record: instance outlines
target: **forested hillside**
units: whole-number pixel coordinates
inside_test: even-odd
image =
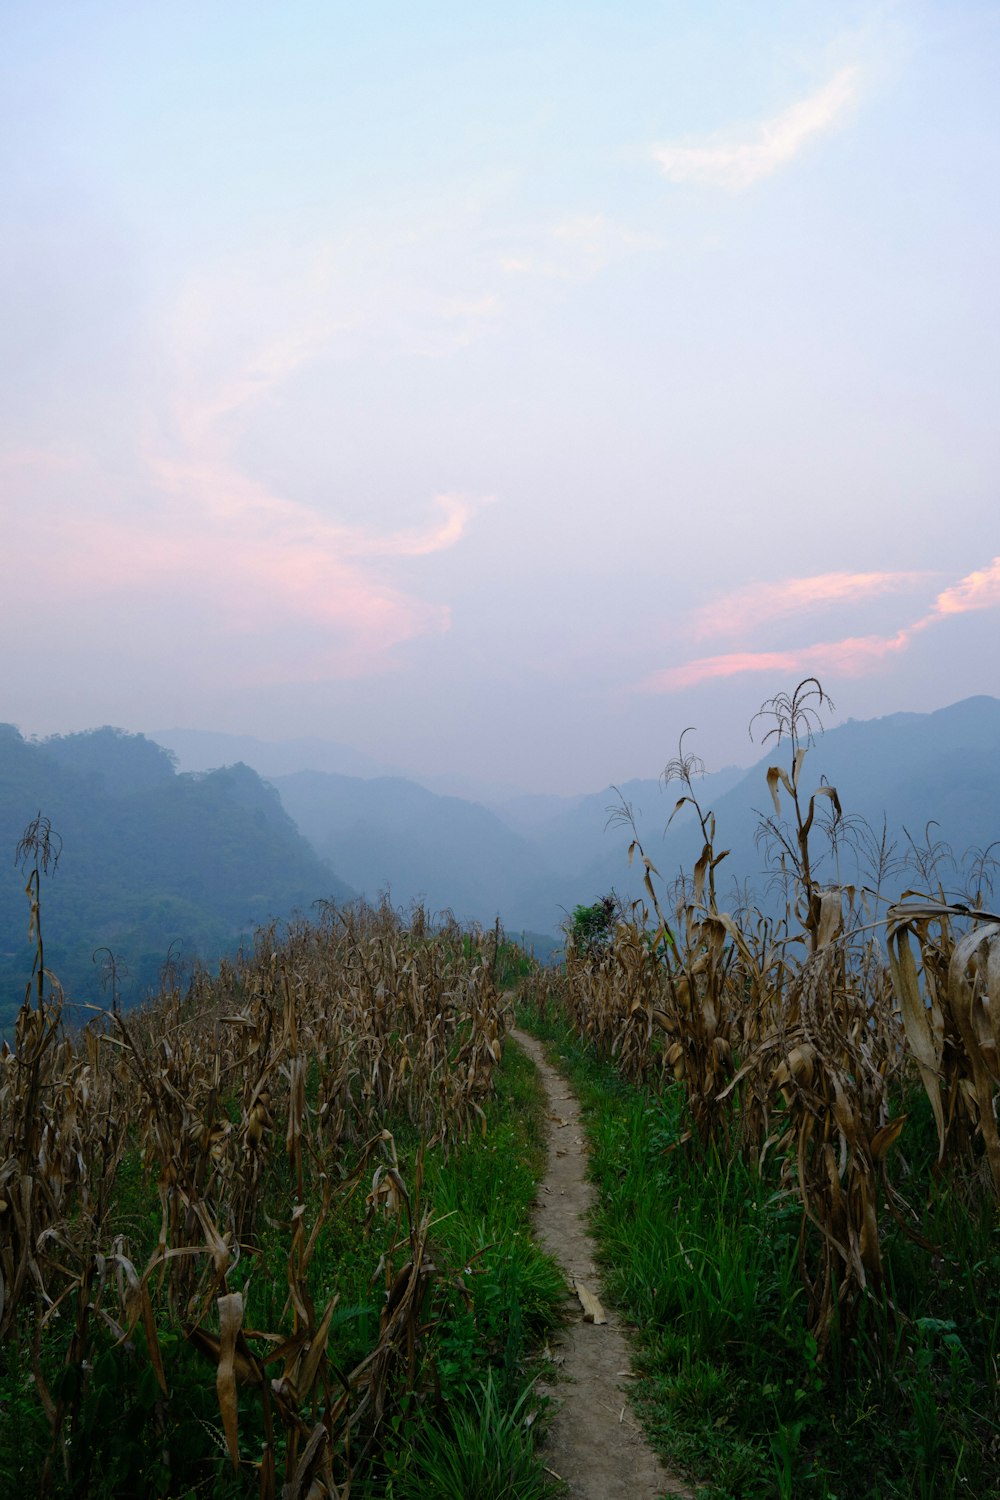
[[[115,956],[122,1000],[128,1004],[156,986],[168,955],[182,964],[198,959],[209,963],[261,924],[325,898],[348,900],[353,893],[314,852],[283,809],[276,792],[246,766],[238,765],[202,775],[178,775],[169,753],[142,736],[106,728],[39,741],[26,741],[12,725],[0,726],[0,1026],[8,1026],[22,1000],[32,961],[24,877],[13,856],[24,826],[41,811],[62,841],[58,865],[43,881],[42,900],[46,962],[74,1000],[109,1001],[107,959]]]

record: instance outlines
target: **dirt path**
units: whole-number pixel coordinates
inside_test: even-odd
[[[629,1346],[612,1307],[602,1304],[608,1320],[604,1325],[586,1321],[576,1296],[568,1310],[571,1321],[550,1344],[560,1366],[559,1383],[550,1388],[558,1408],[542,1455],[549,1470],[568,1482],[572,1500],[659,1500],[664,1496],[694,1497],[694,1491],[666,1470],[648,1446],[627,1403]],[[595,1191],[586,1176],[586,1147],[577,1100],[566,1081],[546,1063],[541,1045],[524,1032],[510,1033],[536,1064],[547,1092],[551,1122],[546,1173],[540,1188],[535,1224],[540,1243],[563,1267],[571,1284],[579,1283],[600,1297],[599,1277],[594,1264],[594,1245],[584,1221]]]

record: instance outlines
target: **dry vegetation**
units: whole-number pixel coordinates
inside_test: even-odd
[[[0,1051],[0,1338],[20,1359],[25,1403],[41,1402],[48,1436],[41,1491],[90,1494],[88,1431],[130,1402],[136,1448],[161,1455],[147,1493],[194,1493],[194,1480],[175,1474],[178,1423],[214,1450],[199,1492],[317,1499],[347,1495],[352,1468],[418,1378],[418,1352],[444,1276],[431,1244],[431,1210],[421,1201],[421,1153],[405,1181],[388,1123],[409,1121],[423,1139],[445,1150],[479,1125],[510,1017],[493,981],[497,942],[451,928],[431,933],[419,911],[408,928],[388,908],[327,911],[318,923],[260,935],[255,951],[138,1012],[101,1016],[76,1036],[64,1029],[59,988],[45,972],[39,904],[40,877],[59,851],[42,821],[28,830],[24,845],[38,962],[13,1043]],[[346,1368],[333,1346],[340,1297],[335,1275],[325,1274],[321,1301],[312,1262],[336,1240],[342,1218],[365,1204],[372,1232],[366,1273],[383,1291],[377,1329],[362,1356]],[[200,1359],[205,1399],[199,1408],[187,1387]],[[186,1406],[178,1409],[183,1364]]]
[[[657,872],[636,841],[631,854],[644,862],[649,907],[624,915],[605,944],[570,945],[565,983],[550,981],[578,1033],[615,1062],[626,1078],[658,1090],[672,1078],[683,1087],[686,1103],[686,1150],[741,1153],[767,1181],[801,1205],[800,1270],[808,1295],[808,1320],[822,1356],[835,1321],[848,1334],[867,1291],[884,1291],[883,1241],[889,1219],[931,1252],[922,1214],[934,1184],[944,1173],[972,1203],[1000,1192],[996,1105],[1000,1068],[1000,918],[984,910],[981,891],[970,904],[947,902],[942,891],[911,892],[888,909],[878,890],[819,885],[811,856],[822,806],[835,837],[842,815],[836,790],[824,784],[807,793],[805,765],[823,689],[812,679],[765,706],[772,738],[788,749],[787,761],[767,772],[774,810],[767,829],[787,898],[783,917],[725,911],[716,894],[716,872],[726,853],[717,851],[714,818],[697,802],[697,759],[682,753],[666,770],[667,779],[679,781],[701,824],[704,852],[667,915],[657,889]],[[909,1117],[921,1086],[933,1110],[939,1149],[924,1180],[906,1153]]]
[[[469,1307],[468,1252],[449,1270],[423,1190],[424,1146],[446,1153],[480,1130],[510,1016],[495,981],[500,937],[430,929],[419,911],[408,926],[387,909],[327,910],[318,922],[260,936],[255,952],[131,1014],[103,1013],[77,1035],[65,1030],[58,986],[45,970],[39,890],[58,846],[42,820],[23,842],[37,963],[12,1045],[0,1050],[0,1333],[8,1364],[0,1420],[32,1421],[45,1436],[32,1480],[43,1494],[108,1495],[134,1491],[134,1477],[91,1474],[90,1446],[103,1423],[135,1447],[147,1493],[279,1496],[286,1500],[346,1497],[367,1460],[401,1432],[408,1404],[451,1377],[420,1354],[444,1301]],[[808,752],[824,692],[812,679],[766,706],[780,756],[767,777],[774,808],[764,830],[784,897],[784,911],[725,910],[716,882],[725,854],[695,788],[699,762],[683,750],[667,769],[702,827],[702,857],[668,902],[656,870],[636,840],[649,901],[600,929],[609,904],[590,910],[597,927],[568,946],[565,973],[536,974],[522,997],[536,1020],[556,1013],[642,1093],[634,1128],[680,1119],[656,1158],[695,1163],[677,1191],[692,1193],[713,1174],[745,1183],[719,1211],[725,1225],[748,1204],[757,1216],[731,1245],[705,1243],[700,1277],[684,1244],[673,1255],[680,1280],[671,1292],[613,1156],[606,1168],[610,1193],[621,1188],[643,1319],[667,1351],[686,1349],[668,1401],[717,1399],[693,1330],[703,1323],[707,1348],[747,1305],[733,1347],[748,1370],[763,1294],[743,1272],[765,1225],[797,1220],[798,1289],[776,1277],[767,1296],[783,1303],[771,1333],[808,1374],[736,1376],[763,1406],[727,1494],[843,1494],[830,1456],[862,1432],[908,1472],[872,1494],[953,1494],[1000,1471],[995,1404],[1000,1310],[975,1330],[976,1302],[997,1268],[996,1201],[1000,1196],[1000,918],[986,910],[983,888],[959,903],[929,880],[891,906],[879,888],[821,884],[813,855],[818,837],[836,839],[845,822],[834,787],[807,788]],[[871,1381],[894,1386],[906,1433],[871,1431]],[[346,1336],[360,1279],[379,1288],[371,1336]],[[819,1424],[852,1378],[861,1393],[840,1437]],[[761,1440],[774,1450],[777,1490],[759,1486]],[[457,1338],[449,1355],[458,1382],[471,1370],[471,1345]],[[939,1309],[922,1291],[938,1279],[951,1300]],[[482,1182],[490,1193],[499,1162],[483,1159]],[[420,1143],[401,1168],[400,1132]],[[441,1452],[451,1461],[455,1433],[442,1429]],[[683,1112],[647,1106],[682,1095]],[[517,1318],[529,1281],[509,1294]],[[858,1449],[852,1474],[867,1473],[868,1455]]]

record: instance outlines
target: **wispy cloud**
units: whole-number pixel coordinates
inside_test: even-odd
[[[604,214],[585,215],[505,236],[507,242],[498,264],[506,277],[538,277],[557,281],[584,282],[597,275],[614,262],[638,252],[657,248],[660,242],[652,236],[640,233],[610,219]]]
[[[858,676],[877,669],[886,658],[907,649],[915,636],[960,614],[1000,607],[1000,555],[984,568],[972,571],[936,595],[929,611],[891,634],[857,636],[785,649],[762,651],[733,651],[697,658],[652,673],[637,685],[640,691],[653,693],[677,691],[707,681],[758,673],[826,673],[837,676]],[[756,585],[706,607],[696,618],[695,635],[722,634],[727,625],[752,623],[797,611],[818,597],[823,603],[845,603],[918,583],[931,575],[903,572],[859,574],[837,573],[784,581],[762,594]]]
[[[162,345],[184,399],[174,414],[184,444],[202,447],[221,424],[236,425],[316,365],[362,358],[408,357],[437,360],[455,356],[496,330],[531,281],[585,283],[621,259],[660,243],[599,212],[521,225],[491,224],[471,209],[419,223],[397,222],[362,228],[291,251],[286,244],[252,246],[239,261],[209,265],[191,273],[162,314]]]
[[[892,636],[852,637],[784,651],[736,652],[701,658],[652,674],[639,685],[646,692],[672,691],[693,686],[703,681],[755,673],[827,672],[839,676],[861,676],[889,655],[904,649],[909,640],[910,632],[904,629]]]
[[[161,492],[171,499],[160,527],[144,517],[134,540],[146,571],[162,581],[167,576],[187,581],[198,589],[210,580],[220,617],[240,631],[266,637],[276,623],[298,621],[317,628],[303,635],[299,660],[302,675],[355,676],[374,668],[391,649],[420,635],[445,630],[451,625],[448,607],[422,600],[392,582],[385,570],[388,559],[421,559],[459,544],[480,502],[461,495],[440,495],[431,501],[432,519],[424,527],[385,529],[344,525],[245,476],[230,463],[150,459],[150,468]],[[102,540],[104,554],[136,556],[136,547],[121,536]]]
[[[985,609],[1000,607],[1000,555],[984,569],[975,571],[967,575],[955,585],[943,591],[936,599],[933,613],[935,617],[945,617]]]
[[[377,321],[374,296],[353,312],[346,308],[337,265],[317,252],[296,278],[289,263],[248,265],[228,283],[212,275],[189,282],[171,320],[167,383],[159,409],[150,415],[139,451],[144,508],[103,506],[98,514],[70,518],[62,529],[71,589],[77,598],[138,587],[199,603],[209,598],[218,647],[234,635],[258,641],[260,663],[281,657],[289,678],[350,677],[381,669],[395,648],[422,635],[440,633],[451,626],[448,605],[422,598],[410,586],[414,562],[459,545],[484,498],[448,493],[418,499],[414,518],[381,523],[374,507],[370,523],[348,524],[340,519],[336,499],[302,499],[271,477],[264,478],[243,456],[244,435],[315,361],[330,358],[355,335],[370,336]],[[495,297],[433,296],[435,322],[452,346],[468,338],[470,328],[498,311]],[[285,649],[294,638],[294,657]]]
[[[433,360],[454,355],[488,332],[503,317],[503,277],[478,224],[461,216],[420,225],[399,222],[367,227],[292,249],[283,243],[250,246],[240,260],[228,260],[192,271],[161,314],[164,358],[173,364],[176,383],[183,395],[184,440],[200,444],[218,422],[237,420],[318,362],[398,354]]]
[[[770,620],[825,607],[858,602],[896,592],[903,592],[924,584],[931,575],[924,571],[894,572],[851,572],[841,571],[744,586],[707,604],[698,611],[693,622],[693,634],[700,639],[731,633],[735,625],[744,628]]]
[[[856,67],[843,67],[822,88],[769,119],[731,134],[724,132],[697,142],[670,143],[654,147],[652,154],[666,177],[675,182],[694,182],[736,191],[745,189],[791,162],[813,139],[832,127],[858,95],[860,73]]]
[[[227,479],[218,469],[175,468],[165,475],[160,494],[167,502],[141,516],[83,513],[65,517],[45,542],[46,584],[78,609],[141,592],[151,607],[158,600],[179,617],[193,613],[211,622],[201,645],[208,657],[226,649],[226,640],[251,639],[259,642],[255,670],[261,677],[278,668],[287,680],[352,678],[381,669],[395,648],[422,635],[448,630],[451,616],[446,604],[428,601],[399,586],[385,571],[386,560],[424,557],[459,543],[476,506],[463,496],[442,496],[433,505],[439,516],[425,528],[382,533],[332,526],[307,508],[285,502],[241,479]],[[214,503],[203,503],[210,487]]]
[[[485,504],[492,503],[492,497],[482,497],[473,502],[466,496],[449,494],[436,496],[433,502],[434,507],[441,515],[438,523],[422,530],[402,530],[375,537],[366,532],[350,530],[343,533],[345,549],[348,553],[355,551],[365,557],[383,556],[423,557],[450,547],[460,541],[475,511]]]
[[[221,370],[214,389],[180,380],[158,422],[151,421],[134,469],[112,479],[59,450],[12,449],[0,454],[0,468],[17,498],[6,541],[19,558],[37,558],[48,589],[72,606],[80,622],[140,593],[155,614],[203,622],[198,650],[202,665],[227,661],[234,643],[243,642],[247,671],[254,679],[321,680],[362,676],[385,668],[396,648],[423,635],[439,634],[451,626],[447,604],[424,598],[411,585],[418,561],[459,545],[484,499],[451,492],[420,500],[410,523],[345,525],[333,504],[306,503],[243,467],[236,438],[258,409],[258,399],[300,365],[295,350],[269,361],[258,382],[245,377],[246,363]],[[31,567],[23,570],[24,603],[31,597]],[[17,609],[19,585],[11,585],[6,605]]]

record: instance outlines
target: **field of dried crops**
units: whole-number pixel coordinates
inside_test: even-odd
[[[0,1479],[8,1489],[55,1496],[390,1497],[544,1494],[525,1425],[526,1351],[556,1316],[562,1284],[526,1233],[540,1129],[529,1064],[502,1049],[511,1020],[503,939],[378,909],[325,910],[318,921],[260,935],[254,952],[183,984],[170,975],[157,1001],[127,1015],[111,1009],[70,1030],[43,951],[42,878],[57,849],[42,819],[22,844],[38,963],[11,1044],[0,1049]],[[931,878],[891,903],[879,888],[821,880],[820,842],[834,848],[845,820],[835,788],[807,781],[814,709],[825,700],[812,682],[769,705],[776,747],[765,833],[784,910],[723,901],[715,820],[698,801],[696,760],[682,752],[667,769],[703,830],[702,857],[670,894],[636,839],[648,900],[627,912],[601,901],[570,931],[564,970],[531,973],[519,994],[521,1022],[558,1042],[589,1110],[608,1288],[642,1333],[645,1410],[664,1453],[719,1500],[842,1500],[847,1492],[892,1500],[985,1495],[1000,1485],[1000,917],[991,911],[985,859],[963,900]],[[491,1216],[511,1190],[520,1205],[501,1225]],[[506,1088],[506,1124],[487,1127]]]
[[[832,1410],[851,1381],[885,1384],[886,1443],[914,1438],[912,1473],[900,1489],[873,1487],[876,1494],[970,1494],[965,1473],[1000,1475],[997,1205],[1000,1195],[997,1099],[1000,1088],[1000,918],[988,910],[985,886],[963,901],[933,885],[888,903],[879,891],[819,882],[817,844],[837,835],[843,815],[833,786],[806,788],[814,709],[825,701],[818,683],[770,704],[777,761],[766,777],[774,808],[766,829],[784,899],[784,913],[727,909],[716,888],[725,856],[710,812],[698,803],[696,759],[682,753],[666,770],[701,823],[704,851],[691,875],[666,899],[656,869],[636,842],[631,856],[645,862],[646,903],[603,926],[598,908],[582,910],[563,975],[538,976],[526,1013],[544,1028],[563,1020],[591,1054],[610,1063],[645,1104],[635,1128],[660,1136],[646,1191],[667,1196],[676,1219],[710,1179],[741,1184],[709,1238],[694,1230],[683,1244],[638,1196],[638,1166],[618,1167],[635,1191],[609,1178],[630,1227],[615,1253],[627,1258],[643,1233],[672,1247],[647,1260],[644,1282],[662,1287],[679,1273],[690,1289],[660,1302],[653,1320],[692,1316],[690,1297],[708,1298],[709,1271],[723,1285],[712,1328],[727,1327],[740,1380],[753,1365],[757,1390],[793,1385],[802,1401],[813,1386]],[[755,1238],[772,1233],[794,1251],[791,1266],[773,1273],[784,1308],[764,1314],[773,1292],[750,1292],[744,1284]],[[748,1346],[774,1337],[773,1316],[799,1352],[777,1378],[744,1357]],[[840,1487],[805,1466],[771,1493],[831,1495]],[[889,1396],[920,1373],[923,1415]],[[804,1407],[771,1412],[771,1423],[802,1436]],[[665,1363],[676,1372],[704,1356],[682,1339]],[[761,1307],[738,1327],[733,1309],[740,1296]],[[936,1468],[945,1453],[958,1460],[946,1487]],[[732,1267],[721,1269],[729,1231],[733,1231]],[[637,1322],[651,1319],[649,1305],[631,1307]],[[949,1382],[962,1390],[952,1413]],[[759,1493],[746,1479],[732,1493]]]
[[[64,1027],[59,988],[44,971],[39,882],[52,851],[45,825],[34,826],[25,845],[39,965],[12,1043],[0,1051],[0,1338],[3,1350],[0,1456],[7,1484],[44,1494],[249,1494],[314,1500],[347,1494],[354,1474],[400,1424],[409,1399],[448,1377],[423,1350],[442,1304],[471,1308],[470,1266],[446,1264],[422,1181],[428,1153],[440,1160],[483,1129],[510,1014],[495,982],[499,936],[428,927],[420,911],[406,924],[389,909],[328,910],[318,922],[260,934],[255,951],[127,1015],[114,1010],[73,1035]],[[401,1135],[407,1137],[409,1170],[403,1170]]]

